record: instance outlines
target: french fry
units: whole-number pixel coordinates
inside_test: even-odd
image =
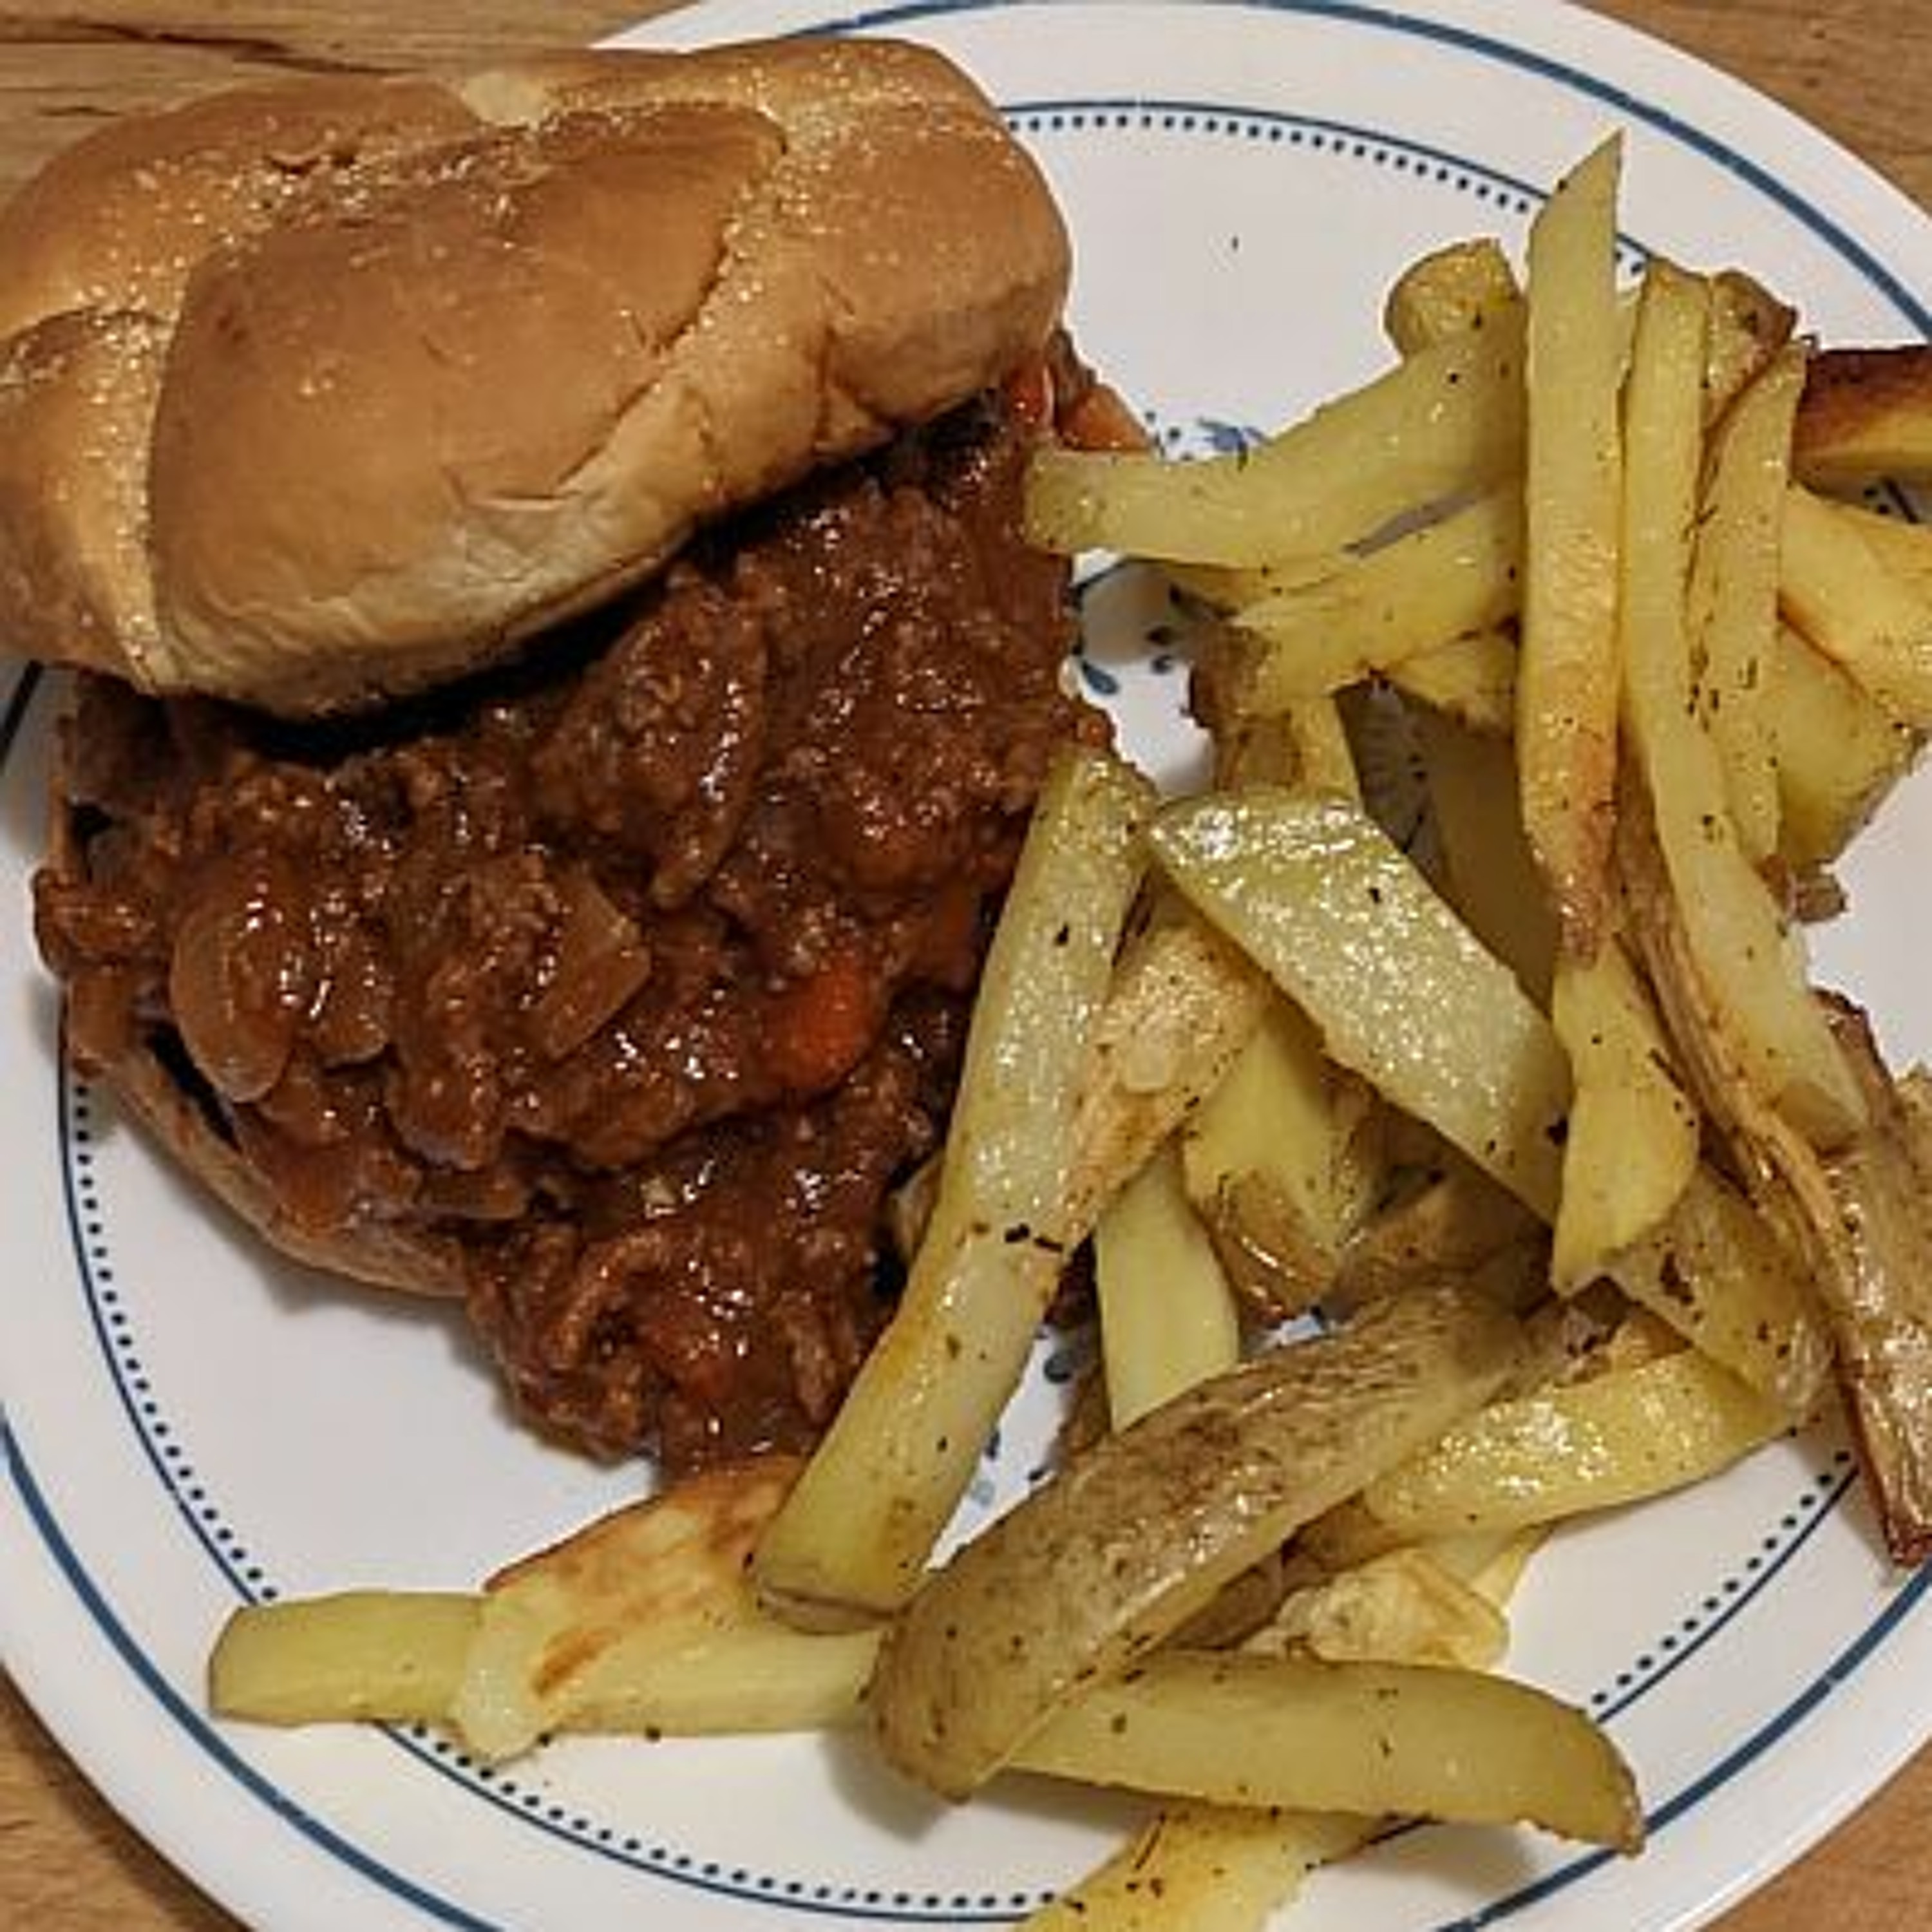
[[[1542,1215],[1554,1215],[1558,1191],[1558,1130],[1569,1102],[1569,1066],[1553,1032],[1505,968],[1484,949],[1378,826],[1345,802],[1260,790],[1184,801],[1165,809],[1150,835],[1153,851],[1170,878],[1310,1015],[1330,1056],[1433,1127]]]
[[[1327,1061],[1310,1023],[1298,1010],[1276,999],[1234,1066],[1183,1130],[1179,1144],[1187,1193],[1212,1231],[1238,1288],[1272,1319],[1303,1311],[1329,1292],[1344,1245],[1367,1208],[1378,1167],[1367,1142],[1372,1096],[1352,1078]]]
[[[1567,962],[1556,980],[1552,1017],[1558,1036],[1568,1043],[1576,1084],[1565,1143],[1562,1199],[1555,1226],[1550,1279],[1558,1293],[1573,1294],[1598,1278],[1616,1256],[1663,1223],[1679,1199],[1698,1165],[1700,1117],[1674,1067],[1670,1043],[1647,992],[1618,941],[1612,939],[1588,963]]]
[[[748,1582],[748,1567],[758,1540],[794,1486],[800,1466],[794,1458],[771,1457],[707,1472],[592,1523],[553,1548],[521,1561],[490,1579],[449,1718],[473,1750],[489,1758],[511,1757],[557,1730],[680,1732],[802,1729],[853,1718],[877,1640],[868,1634],[808,1638],[761,1612]]]
[[[1718,752],[1740,850],[1753,865],[1762,866],[1778,848],[1779,794],[1774,751],[1764,704],[1778,620],[1781,530],[1792,422],[1804,380],[1804,353],[1793,348],[1779,353],[1737,399],[1714,434],[1702,495],[1690,579],[1692,650],[1702,669],[1694,682],[1700,714]]]
[[[784,1627],[758,1609],[745,1570],[757,1537],[792,1484],[796,1462],[776,1457],[711,1472],[602,1519],[493,1578],[481,1594],[365,1592],[250,1607],[231,1618],[211,1660],[210,1700],[221,1714],[272,1724],[370,1719],[446,1724],[480,1756],[499,1760],[524,1752],[551,1732],[688,1735],[816,1728],[855,1721],[878,1645],[877,1632],[810,1637]]]
[[[460,1705],[452,1714],[469,1746],[482,1756],[512,1755],[533,1746],[550,1731],[647,1737],[716,1736],[814,1731],[854,1726],[862,1718],[866,1686],[874,1665],[879,1640],[877,1630],[808,1635],[756,1609],[748,1598],[737,1619],[675,1646],[652,1640],[648,1626],[637,1627],[631,1640],[612,1648],[582,1680],[571,1706],[532,1732],[490,1731]]]
[[[1672,1325],[1641,1306],[1634,1308],[1604,1337],[1550,1380],[1568,1383],[1586,1382],[1605,1374],[1625,1372],[1668,1358],[1682,1352],[1684,1342]]]
[[[1606,935],[1618,740],[1618,654],[1616,626],[1622,467],[1618,405],[1624,353],[1615,286],[1616,206],[1622,147],[1615,140],[1603,145],[1560,184],[1532,226],[1528,248],[1526,464],[1521,650],[1516,670],[1516,750],[1525,830],[1556,910],[1563,956],[1587,963]]]
[[[1736,399],[1790,342],[1796,328],[1796,314],[1748,275],[1729,269],[1710,278],[1711,318],[1704,388],[1704,420],[1707,430],[1715,427]]]
[[[1520,1585],[1528,1564],[1547,1538],[1548,1531],[1539,1526],[1499,1538],[1462,1538],[1439,1540],[1428,1546],[1436,1562],[1456,1574],[1465,1574],[1457,1564],[1458,1555],[1490,1545],[1490,1554],[1467,1574],[1470,1586],[1500,1610],[1504,1610]]]
[[[1049,1718],[1094,1684],[1138,1662],[1300,1525],[1330,1508],[1485,1398],[1511,1370],[1517,1346],[1516,1324],[1479,1299],[1447,1286],[1383,1305],[1328,1336],[1279,1348],[1155,1408],[1126,1432],[1104,1438],[949,1558],[891,1626],[869,1693],[877,1738],[891,1762],[945,1796],[963,1796],[1004,1765]]]
[[[940,1197],[898,1310],[758,1550],[755,1570],[760,1594],[790,1620],[845,1628],[890,1611],[916,1588],[933,1544],[963,1495],[983,1444],[1016,1383],[1068,1249],[1068,1186],[1074,1168],[1076,1108],[1094,1023],[1106,994],[1116,944],[1140,875],[1140,833],[1150,801],[1147,782],[1112,759],[1078,752],[1064,755],[1048,779],[986,966],[950,1132]]]
[[[1743,1177],[1754,1204],[1800,1256],[1832,1334],[1836,1375],[1889,1552],[1902,1565],[1932,1559],[1932,1234],[1926,1206],[1932,1175],[1862,1015],[1842,1001],[1819,1000],[1860,1090],[1866,1118],[1850,1140],[1823,1154],[1759,1093],[1742,1069],[1692,960],[1677,909],[1662,902],[1640,930],[1650,975],[1713,1132]],[[1637,814],[1619,861],[1642,891],[1663,865]]]
[[[1538,1005],[1546,1010],[1555,964],[1556,925],[1523,832],[1514,754],[1507,740],[1467,730],[1443,717],[1424,712],[1415,720],[1436,826],[1443,854],[1444,894],[1486,948],[1511,968],[1520,984]]]
[[[1066,1238],[1071,1244],[1085,1237],[1106,1203],[1221,1083],[1257,1028],[1272,994],[1264,980],[1240,950],[1178,901],[1159,907],[1154,921],[1127,942],[1096,1020],[1076,1098],[1064,1202]]]
[[[1389,1533],[1404,1542],[1466,1533],[1513,1531],[1666,1492],[1714,1474],[1784,1430],[1785,1414],[1707,1358],[1688,1348],[1660,1360],[1493,1405],[1452,1428],[1442,1440],[1364,1487],[1362,1505]]]
[[[1334,552],[1373,534],[1403,514],[1502,482],[1521,460],[1521,316],[1513,313],[1411,358],[1364,388],[1325,406],[1255,450],[1237,456],[1178,464],[1148,457],[1045,451],[1029,472],[1026,512],[1028,532],[1042,548],[1068,552],[1102,548],[1150,558],[1240,566]]]
[[[1123,1850],[1026,1923],[1037,1931],[1078,1922],[1092,1932],[1133,1932],[1175,1922],[1232,1932],[1252,1932],[1290,1899],[1312,1866],[1354,1848],[1367,1833],[1366,1822],[1186,1804],[1163,1809]],[[1177,1159],[1172,1153],[1153,1162],[1116,1202],[1096,1232],[1096,1272],[1112,1426],[1123,1428],[1170,1396],[1233,1365],[1240,1350],[1236,1312],[1178,1182]],[[1270,1030],[1268,1022],[1210,1103],[1215,1105]],[[1203,1616],[1216,1616],[1229,1602],[1226,1590]],[[1283,746],[1285,760],[1299,765],[1296,748]]]
[[[1337,705],[1330,698],[1314,698],[1286,706],[1280,716],[1296,763],[1297,776],[1276,775],[1264,781],[1257,772],[1242,782],[1269,782],[1297,784],[1301,789],[1359,802],[1362,796],[1360,779],[1349,736]]]
[[[1519,649],[1515,633],[1500,620],[1413,649],[1358,648],[1354,641],[1324,644],[1309,664],[1285,670],[1276,689],[1272,672],[1261,668],[1275,659],[1271,643],[1255,644],[1236,630],[1222,652],[1231,722],[1216,730],[1241,730],[1252,722],[1234,714],[1235,706],[1255,703],[1263,720],[1273,706],[1287,707],[1286,688],[1302,685],[1332,691],[1348,676],[1373,674],[1437,710],[1485,734],[1504,737],[1514,730]],[[1520,601],[1520,586],[1504,573],[1488,572],[1456,593],[1468,602],[1479,596],[1510,620]],[[1311,575],[1304,587],[1312,600],[1328,596],[1348,563],[1338,559]],[[1466,554],[1465,566],[1478,562],[1473,554]]]
[[[1130,1677],[1100,1685],[1029,1738],[1019,1759],[1026,1768],[1090,1783],[1183,1794],[1220,1802],[1366,1815],[1392,1814],[1472,1822],[1528,1822],[1564,1835],[1633,1851],[1642,1843],[1642,1821],[1628,1771],[1604,1733],[1581,1714],[1530,1687],[1475,1671],[1399,1664],[1353,1664],[1183,1652],[1151,1658]]]
[[[1517,308],[1522,296],[1516,278],[1501,246],[1490,237],[1448,244],[1424,256],[1405,270],[1391,287],[1384,308],[1384,328],[1393,346],[1403,356],[1415,355],[1447,339],[1487,327]]]
[[[1177,559],[1165,560],[1161,566],[1163,573],[1178,589],[1224,615],[1273,596],[1316,584],[1342,568],[1353,553],[1346,547],[1314,554],[1278,557],[1256,566],[1240,567],[1194,563]]]
[[[1358,649],[1353,642],[1324,644],[1311,664],[1283,674],[1282,686],[1304,685],[1334,690],[1346,676],[1373,674],[1446,716],[1486,734],[1507,737],[1514,729],[1518,646],[1516,634],[1501,620],[1413,650]],[[1214,657],[1226,662],[1219,674],[1228,691],[1228,722],[1215,724],[1217,734],[1245,730],[1255,721],[1240,716],[1235,707],[1253,701],[1264,722],[1269,707],[1290,703],[1259,668],[1275,656],[1270,644],[1255,644],[1236,630]],[[1520,585],[1503,573],[1490,572],[1457,592],[1466,599],[1479,595],[1512,620],[1520,600]],[[1304,587],[1312,599],[1326,596],[1348,562],[1339,558],[1310,574]],[[1229,607],[1236,612],[1255,599],[1241,599]],[[1252,688],[1258,677],[1265,686],[1256,697]]]
[[[1917,584],[1896,574],[1862,525],[1846,518],[1806,489],[1794,488],[1785,498],[1779,598],[1785,616],[1815,646],[1841,666],[1895,718],[1922,730],[1932,726],[1932,602]]]
[[[1780,628],[1773,647],[1764,702],[1780,788],[1780,860],[1795,874],[1828,866],[1841,854],[1892,788],[1910,770],[1918,748],[1918,734],[1894,718],[1840,668],[1787,626]]]
[[[1932,1070],[1916,1064],[1906,1070],[1893,1084],[1899,1109],[1898,1126],[1913,1160],[1932,1172]]]
[[[1188,1387],[1233,1366],[1240,1355],[1238,1314],[1208,1232],[1198,1220],[1181,1183],[1178,1157],[1171,1149],[1155,1157],[1102,1213],[1095,1232],[1095,1273],[1109,1411],[1114,1429],[1123,1428]]]
[[[404,1723],[446,1720],[457,1693],[480,1616],[480,1600],[472,1594],[356,1591],[250,1606],[235,1612],[225,1624],[209,1660],[208,1685],[210,1707],[217,1715],[275,1725],[356,1720]]]
[[[1233,705],[1240,712],[1266,715],[1300,698],[1322,695],[1387,671],[1469,632],[1496,625],[1516,613],[1522,544],[1522,510],[1518,491],[1504,488],[1488,493],[1448,515],[1346,562],[1330,577],[1281,592],[1238,612],[1232,622],[1248,651],[1236,659]]]
[[[1424,1184],[1386,1203],[1366,1219],[1343,1251],[1330,1298],[1343,1308],[1388,1297],[1443,1276],[1477,1280],[1491,1264],[1516,1250],[1530,1250],[1532,1271],[1546,1288],[1546,1251],[1540,1220],[1520,1199],[1465,1158],[1451,1154]]]
[[[1893,1561],[1905,1567],[1932,1560],[1932,1174],[1922,1118],[1916,1119],[1884,1067],[1863,1014],[1842,1002],[1833,1006],[1833,1022],[1868,1098],[1868,1126],[1850,1145],[1823,1160],[1822,1190],[1798,1150],[1781,1149],[1774,1156],[1796,1204],[1817,1294],[1832,1324],[1840,1385],[1865,1475]]]
[[[1222,789],[1236,790],[1252,784],[1270,784],[1360,800],[1360,784],[1347,733],[1333,699],[1322,696],[1297,702],[1269,716],[1241,716],[1231,711],[1215,712],[1216,783]],[[1210,677],[1221,672],[1218,658]]]
[[[1624,1293],[1770,1400],[1794,1424],[1814,1414],[1832,1371],[1831,1343],[1799,1260],[1743,1195],[1707,1166],[1700,1166],[1664,1225],[1615,1258],[1608,1271]]]
[[[1500,1663],[1508,1648],[1508,1624],[1495,1604],[1439,1564],[1424,1548],[1394,1550],[1290,1594],[1273,1621],[1244,1646],[1252,1653],[1280,1655],[1298,1649],[1327,1662],[1387,1661],[1491,1670]]]
[[[1912,344],[1886,349],[1828,350],[1814,353],[1797,423],[1793,462],[1802,478],[1814,488],[1851,491],[1880,479],[1911,484],[1932,482],[1932,346]]]
[[[1384,687],[1364,682],[1337,694],[1334,703],[1347,732],[1360,779],[1361,807],[1434,885],[1438,857],[1430,831],[1430,802],[1414,710]]]
[[[1818,1144],[1832,1144],[1855,1132],[1863,1118],[1863,1101],[1807,986],[1768,888],[1738,848],[1717,752],[1692,713],[1685,614],[1690,540],[1699,470],[1708,296],[1702,284],[1659,263],[1646,277],[1627,409],[1622,612],[1627,720],[1687,942],[1743,1066],[1760,1090]]]
[[[1514,632],[1499,626],[1465,634],[1391,666],[1388,680],[1399,690],[1472,731],[1498,738],[1506,737],[1514,729],[1518,644]]]
[[[1024,1924],[1034,1932],[1158,1932],[1178,1924],[1196,1932],[1256,1932],[1294,1895],[1310,1869],[1354,1849],[1372,1832],[1372,1821],[1327,1814],[1185,1804],[1166,1807],[1124,1850]],[[1491,1543],[1469,1570],[1488,1578],[1495,1597],[1484,1597],[1419,1550],[1397,1551],[1291,1597],[1273,1622],[1248,1640],[1246,1648],[1257,1654],[1281,1654],[1295,1643],[1326,1661],[1390,1661],[1492,1667],[1507,1646],[1507,1630],[1496,1604],[1514,1586],[1510,1557],[1527,1556],[1532,1538]]]
[[[1166,1807],[1118,1853],[1063,1895],[1022,1922],[1019,1932],[1259,1932],[1294,1898],[1312,1870],[1357,1850],[1373,1832],[1373,1822],[1335,1814],[1256,1808],[1182,1804]]]
[[[1616,946],[1609,863],[1615,824],[1621,670],[1617,622],[1623,472],[1618,410],[1625,348],[1615,286],[1616,201],[1622,150],[1606,142],[1561,184],[1533,226],[1530,243],[1526,562],[1515,739],[1524,832],[1556,915],[1558,938],[1550,1012],[1574,1078],[1552,1262],[1556,1285],[1574,1288],[1595,1276],[1606,1257],[1661,1219],[1696,1162],[1696,1120],[1672,1081],[1643,994]]]
[[[1517,640],[1509,625],[1502,621],[1446,638],[1382,666],[1388,682],[1474,729],[1504,736],[1514,729]],[[1170,563],[1167,569],[1177,581],[1229,617],[1252,606],[1301,593],[1318,597],[1358,560],[1343,550],[1244,571]],[[1224,628],[1220,634],[1210,632],[1196,651],[1196,706],[1215,734],[1217,752],[1225,758],[1230,742],[1253,729],[1256,721],[1239,711],[1249,648]],[[1491,577],[1480,584],[1480,592],[1513,620],[1520,600],[1520,582]],[[1218,782],[1226,786],[1239,782],[1217,764]]]
[[[1550,1534],[1542,1525],[1505,1532],[1469,1532],[1408,1544],[1356,1498],[1340,1506],[1305,1528],[1295,1543],[1290,1562],[1316,1580],[1303,1584],[1307,1588],[1343,1575],[1360,1573],[1382,1560],[1413,1552],[1425,1556],[1432,1565],[1479,1593],[1499,1614],[1505,1612],[1529,1562]],[[1414,1660],[1392,1657],[1388,1661]]]
[[[1854,528],[1894,575],[1911,586],[1922,598],[1932,598],[1932,526],[1873,511],[1857,503],[1839,502],[1821,496],[1819,500],[1834,520]]]
[[[885,1227],[896,1256],[909,1262],[922,1239],[937,1198],[943,1161],[938,1155],[928,1156],[892,1189],[885,1203]]]
[[[1348,1500],[1305,1526],[1293,1545],[1293,1558],[1318,1576],[1342,1574],[1407,1545],[1410,1540],[1371,1512],[1358,1498]]]
[[[1670,1328],[1639,1311],[1628,1312],[1621,1293],[1601,1282],[1575,1297],[1545,1296],[1526,1312],[1523,1324],[1526,1346],[1518,1372],[1503,1392],[1504,1400],[1537,1393],[1547,1387],[1574,1382],[1615,1366],[1627,1366],[1681,1349],[1683,1344]]]
[[[1678,1352],[1684,1345],[1672,1330],[1639,1310],[1631,1310],[1618,1291],[1601,1282],[1578,1295],[1568,1298],[1546,1294],[1524,1313],[1525,1348],[1519,1369],[1498,1399],[1510,1399],[1581,1380],[1610,1368]]]

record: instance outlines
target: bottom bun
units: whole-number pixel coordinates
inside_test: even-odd
[[[272,1247],[302,1264],[380,1287],[440,1298],[460,1298],[466,1291],[460,1248],[449,1238],[385,1222],[347,1222],[322,1232],[293,1223],[264,1177],[248,1163],[216,1115],[170,1064],[157,1040],[150,1038],[121,1058],[110,1070],[92,1070],[135,1122],[182,1168],[190,1179],[205,1186]],[[65,768],[72,733],[60,731],[51,812],[50,858],[64,869],[73,856],[80,836],[68,803]]]

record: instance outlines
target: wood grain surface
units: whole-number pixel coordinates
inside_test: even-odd
[[[0,0],[0,194],[53,152],[110,117],[234,82],[308,70],[378,70],[470,61],[545,45],[576,44],[658,9],[647,0],[278,0],[278,4],[214,0]],[[1598,8],[1703,56],[1794,107],[1932,208],[1932,0],[1598,0]],[[89,1932],[226,1932],[234,1922],[152,1853],[92,1791],[6,1683],[0,1681],[0,1926]],[[1803,1862],[1720,1922],[1724,1932],[1878,1932],[1932,1925],[1932,1753],[1926,1754]]]

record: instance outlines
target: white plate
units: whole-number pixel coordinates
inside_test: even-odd
[[[21,686],[0,729],[0,896],[8,1079],[0,1099],[6,1256],[0,1324],[0,1629],[8,1667],[65,1743],[136,1826],[250,1922],[280,1928],[652,1926],[753,1929],[1003,1920],[1083,1868],[1123,1814],[1034,1787],[944,1816],[871,1772],[856,1751],[794,1740],[666,1746],[574,1743],[490,1778],[427,1736],[218,1728],[200,1710],[200,1668],[212,1631],[238,1600],[362,1582],[459,1586],[628,1492],[633,1483],[547,1451],[512,1428],[458,1322],[277,1270],[183,1195],[106,1108],[58,1074],[55,1003],[33,961],[26,884],[40,836],[46,700]],[[1634,244],[1761,271],[1828,340],[1876,342],[1927,334],[1932,226],[1848,156],[1742,87],[1606,22],[1551,4],[1003,6],[969,0],[841,20],[934,40],[976,70],[1054,176],[1078,242],[1078,331],[1088,352],[1184,439],[1286,417],[1377,364],[1378,299],[1393,270],[1430,243],[1480,231],[1519,236],[1540,188],[1615,124],[1630,135],[1627,227]],[[1881,1564],[1838,1444],[1811,1442],[1772,1450],[1717,1485],[1563,1538],[1525,1593],[1514,1666],[1606,1717],[1639,1770],[1652,1821],[1649,1852],[1628,1863],[1504,1833],[1415,1832],[1318,1882],[1295,1922],[1312,1932],[1369,1922],[1388,1932],[1516,1921],[1528,1929],[1682,1927],[1735,1900],[1875,1786],[1928,1732],[1932,1616]],[[1932,1018],[1913,982],[1931,950],[1932,794],[1897,802],[1851,871],[1856,913],[1820,944],[1825,970],[1873,1002],[1894,1055],[1932,1049]],[[1139,743],[1171,762],[1181,683],[1126,608],[1094,652],[1100,674],[1123,678]],[[728,2],[650,30],[681,42],[818,24],[812,7]],[[1012,1431],[995,1483],[1024,1478]]]

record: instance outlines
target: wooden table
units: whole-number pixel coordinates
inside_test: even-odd
[[[238,81],[314,68],[386,68],[581,41],[658,9],[642,0],[0,0],[0,193],[106,117]],[[1932,206],[1932,12],[1922,0],[1597,0],[1600,10],[1648,29],[1731,70],[1786,102],[1874,164],[1928,208]],[[0,1923],[59,1932],[220,1932],[233,1923],[148,1850],[89,1789],[4,1682],[0,1682]],[[1810,1857],[1724,1922],[1724,1932],[1880,1932],[1932,1924],[1932,1751],[1928,1751]]]

